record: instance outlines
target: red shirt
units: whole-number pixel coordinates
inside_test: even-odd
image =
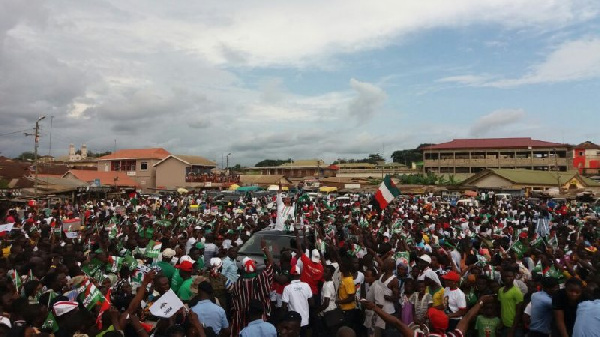
[[[323,279],[324,271],[324,267],[320,262],[316,263],[306,256],[306,254],[302,254],[301,259],[303,266],[300,278],[301,281],[307,283],[310,287],[313,295],[318,293],[318,282]]]

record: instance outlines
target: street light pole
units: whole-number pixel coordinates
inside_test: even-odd
[[[39,135],[39,122],[45,118],[47,116],[40,116],[36,122],[35,129],[35,139],[34,154],[35,176],[34,188],[34,192],[36,203],[37,206],[38,198],[38,157]]]
[[[226,156],[226,169],[230,168],[229,167],[229,157],[231,154],[232,153],[228,153]]]

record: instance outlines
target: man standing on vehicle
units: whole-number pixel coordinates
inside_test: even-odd
[[[291,203],[291,198],[287,197],[283,198],[282,192],[278,192],[276,198],[277,209],[276,220],[276,224],[275,229],[281,231],[286,230],[290,230],[286,224],[287,221],[294,222],[295,214],[295,203]],[[281,184],[279,186],[279,191],[283,190]]]

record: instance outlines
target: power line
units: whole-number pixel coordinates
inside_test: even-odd
[[[16,134],[21,133],[26,131],[30,131],[35,129],[33,128],[29,128],[27,129],[16,131],[14,131],[6,133],[0,134],[0,136],[4,136]]]

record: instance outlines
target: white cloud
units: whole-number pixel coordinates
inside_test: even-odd
[[[436,81],[438,82],[447,83],[445,82],[463,84],[461,85],[475,86],[480,85],[486,83],[488,77],[484,76],[472,75],[459,75],[457,76],[451,76],[442,78]]]
[[[492,112],[479,118],[470,128],[470,135],[473,136],[478,137],[487,135],[491,131],[497,131],[506,126],[518,123],[524,118],[526,114],[524,110],[520,109],[501,109]]]
[[[110,150],[116,137],[120,147],[157,146],[167,144],[173,152],[202,154],[210,157],[266,131],[275,130],[297,142],[276,148],[277,153],[298,157],[340,147],[340,153],[352,152],[354,148],[364,152],[378,142],[376,133],[363,144],[355,140],[356,128],[337,129],[349,115],[362,122],[375,117],[388,97],[380,86],[352,79],[346,88],[345,79],[359,74],[346,74],[325,84],[319,83],[302,94],[286,88],[285,82],[294,76],[319,79],[312,71],[339,67],[336,57],[397,45],[403,39],[430,29],[463,27],[473,25],[496,25],[511,29],[555,29],[589,20],[598,15],[599,2],[592,0],[470,0],[392,1],[370,2],[351,0],[276,2],[264,0],[198,1],[161,2],[142,0],[120,1],[36,1],[2,0],[0,7],[0,132],[28,128],[39,115],[53,113],[54,119],[53,150],[72,143],[85,143],[96,151]],[[329,148],[316,147],[321,138],[304,131],[314,129],[318,122],[318,134],[331,133]],[[10,140],[10,148],[0,150],[20,152],[30,148],[30,141],[14,142]],[[491,81],[472,76],[452,79],[469,86]],[[259,84],[264,68],[284,77]],[[262,151],[254,147],[237,158],[263,157]],[[285,78],[290,67],[299,72]],[[537,73],[550,74],[545,68],[538,68]]]
[[[348,106],[349,115],[361,122],[371,119],[376,114],[378,110],[383,104],[387,97],[386,93],[380,88],[370,83],[362,82],[352,78],[349,83],[356,93],[356,96],[351,101]]]
[[[575,81],[600,77],[600,38],[586,38],[580,40],[570,41],[561,45],[548,55],[545,61],[532,67],[531,71],[527,74],[520,78],[514,79],[507,79],[489,82],[485,84],[486,86],[501,87],[513,87],[527,84],[548,83]]]
[[[557,47],[548,55],[544,61],[538,64],[531,66],[528,73],[518,78],[510,79],[494,79],[488,75],[474,75],[470,74],[445,77],[436,81],[441,82],[448,82],[471,86],[481,86],[503,88],[517,87],[522,85],[565,82],[585,80],[600,77],[600,38],[591,38],[588,37],[577,40],[565,42]]]

